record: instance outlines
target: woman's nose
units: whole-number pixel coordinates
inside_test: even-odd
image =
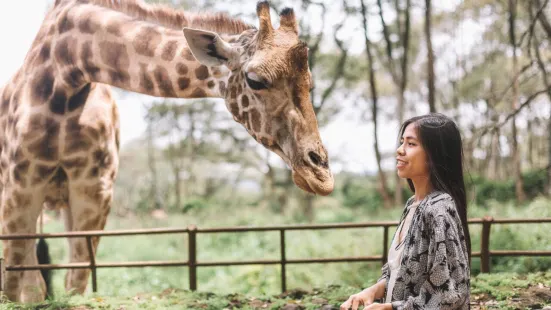
[[[404,153],[403,144],[402,144],[398,147],[397,152],[398,155],[403,155]]]

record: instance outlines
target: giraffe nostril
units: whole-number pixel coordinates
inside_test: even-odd
[[[326,165],[319,154],[315,153],[317,152],[310,151],[308,154],[310,161],[316,166],[326,166]]]

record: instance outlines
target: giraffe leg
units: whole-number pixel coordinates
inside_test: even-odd
[[[36,222],[39,215],[44,197],[42,190],[34,190],[31,192],[26,192],[8,184],[4,188],[4,192],[1,199],[2,234],[31,234],[36,233]],[[44,300],[46,292],[46,286],[39,270],[33,270],[31,271],[10,271],[6,272],[5,294],[11,301],[32,302],[36,302]],[[37,260],[35,246],[37,240],[31,239],[25,240],[3,240],[3,247],[4,251],[3,255],[6,265],[10,266],[19,265],[37,265]]]
[[[69,209],[64,213],[66,230],[71,231],[101,230],[104,228],[111,205],[113,196],[113,187],[112,180],[106,177],[93,180],[78,180],[74,183],[70,183],[69,188]],[[88,282],[88,278],[90,273],[90,269],[72,269],[67,272],[65,283],[66,290],[72,293],[81,294],[85,292]],[[70,262],[90,262],[90,257],[86,238],[69,238],[69,248]],[[92,246],[95,254],[99,242],[99,238],[92,238]]]

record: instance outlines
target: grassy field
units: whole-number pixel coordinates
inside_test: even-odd
[[[357,292],[360,288],[356,287],[332,285],[308,290],[294,289],[283,294],[258,296],[238,294],[217,294],[201,292],[193,292],[175,289],[167,289],[159,293],[149,293],[139,294],[129,297],[104,297],[99,295],[82,297],[62,297],[54,301],[31,305],[0,304],[1,309],[12,310],[53,309],[70,309],[74,310],[97,309],[201,309],[206,310],[239,309],[271,309],[296,310],[300,309],[309,310],[329,310],[336,309],[348,296]],[[522,275],[505,273],[480,275],[472,279],[471,309],[541,309],[547,306],[551,306],[551,272]]]
[[[247,298],[262,296],[272,296],[280,293],[280,266],[237,266],[233,267],[199,267],[198,272],[198,290],[206,295],[197,295],[182,291],[189,288],[188,272],[187,267],[98,269],[98,295],[87,293],[82,299],[88,303],[96,300],[100,303],[130,302],[135,308],[144,300],[154,306],[157,302],[168,304],[180,300],[201,300],[212,292],[217,294],[212,302],[229,294],[246,294]],[[185,227],[191,223],[201,227],[240,226],[259,226],[298,223],[291,210],[285,215],[274,214],[265,209],[252,207],[244,207],[236,212],[236,208],[210,207],[203,210],[197,210],[186,214],[172,215],[163,220],[155,220],[146,215],[121,218],[113,216],[108,221],[108,230],[150,227]],[[382,228],[289,232],[286,237],[287,259],[374,255],[382,253]],[[310,292],[321,287],[323,294],[346,294],[373,284],[380,274],[380,263],[332,263],[334,264],[287,265],[287,288],[292,289],[299,288]],[[164,260],[187,260],[187,237],[183,235],[160,235],[154,236],[105,237],[101,240],[97,255],[97,262]],[[197,257],[199,261],[279,259],[279,232],[253,233],[198,235],[197,240]],[[549,224],[532,225],[505,225],[492,227],[491,249],[551,250],[548,240]],[[511,204],[490,203],[487,208],[473,206],[470,211],[470,217],[489,215],[502,218],[551,217],[550,202],[544,199],[538,199],[525,206],[515,207]],[[388,220],[398,220],[401,211],[397,209],[379,214],[369,214],[336,206],[328,200],[316,210],[316,223]],[[492,272],[515,272],[521,276],[551,270],[551,258],[523,258],[496,258],[492,260]],[[49,242],[53,263],[65,263],[67,254],[66,241],[52,238]],[[58,302],[63,303],[63,283],[64,271],[54,271],[54,292]],[[478,250],[480,242],[480,227],[473,225],[471,231],[474,252]],[[44,226],[47,232],[64,231],[60,221],[53,221]],[[474,258],[472,268],[474,277],[479,271],[479,260]],[[486,292],[490,288],[484,288],[484,277],[477,281]],[[488,296],[498,297],[498,292],[487,292]],[[132,296],[124,300],[120,296]],[[473,284],[473,293],[478,287]]]

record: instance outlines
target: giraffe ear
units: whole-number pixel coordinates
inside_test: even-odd
[[[239,54],[236,48],[233,47],[225,41],[217,34],[213,32],[185,27],[183,30],[185,37],[192,53],[199,62],[207,66],[214,66],[225,65],[229,67],[236,63],[239,58]]]

